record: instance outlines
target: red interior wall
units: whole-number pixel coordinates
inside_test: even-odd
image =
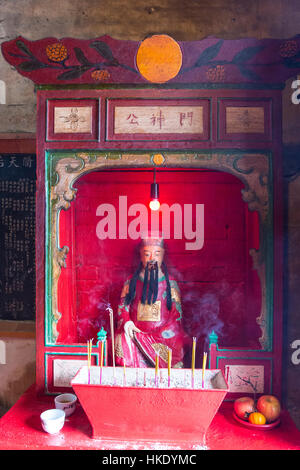
[[[257,273],[253,269],[249,249],[259,247],[259,223],[257,213],[250,213],[241,196],[242,182],[232,175],[215,171],[158,169],[157,180],[160,187],[160,203],[175,204],[193,204],[193,216],[195,225],[195,204],[204,204],[204,247],[198,251],[185,249],[186,240],[167,239],[165,260],[171,274],[178,282],[181,291],[184,323],[187,332],[192,336],[196,336],[205,345],[209,333],[213,330],[219,335],[219,346],[259,348],[260,330],[255,320],[260,314],[261,290]],[[133,272],[138,264],[138,241],[129,239],[99,240],[96,235],[96,227],[101,217],[96,216],[96,208],[103,203],[110,203],[116,208],[118,233],[118,215],[119,195],[127,196],[128,207],[135,203],[148,204],[153,170],[111,170],[95,172],[82,176],[75,185],[78,190],[76,198],[68,211],[62,211],[60,215],[60,246],[66,245],[71,248],[67,258],[67,268],[63,268],[60,276],[58,293],[59,307],[62,317],[58,325],[60,342],[83,342],[96,336],[102,325],[109,333],[109,317],[105,307],[110,303],[116,316],[118,303],[123,283]],[[129,223],[134,217],[127,217]]]

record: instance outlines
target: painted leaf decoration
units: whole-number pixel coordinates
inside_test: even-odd
[[[31,57],[33,57],[33,55],[29,49],[23,42],[24,41],[18,40],[17,39],[16,44],[20,50],[26,54],[27,55]]]
[[[24,59],[28,59],[27,55],[20,54],[16,54],[9,52],[8,54],[12,57],[22,58]]]
[[[44,67],[45,66],[41,63],[37,61],[26,61],[28,62],[23,62],[18,65],[18,68],[21,70],[28,72],[32,71],[37,70]]]
[[[300,50],[294,55],[293,56],[294,59],[299,59],[300,57]]]
[[[211,60],[215,58],[219,52],[223,43],[222,39],[215,44],[207,48],[202,52],[194,66],[198,66],[206,64]]]
[[[110,48],[105,42],[101,41],[95,41],[90,44],[90,47],[92,47],[97,50],[100,55],[107,60],[112,61],[114,60],[113,54]]]
[[[87,66],[80,66],[78,67],[74,67],[70,70],[68,70],[57,76],[57,79],[60,80],[67,80],[76,79],[78,78],[91,67]]]
[[[125,64],[117,64],[121,67],[134,73],[138,74],[139,72],[135,69]]]
[[[242,75],[249,80],[258,81],[262,80],[261,79],[256,73],[248,68],[244,67],[245,66],[240,66],[239,69]]]
[[[232,60],[232,63],[244,63],[248,61],[261,51],[263,48],[264,50],[264,46],[250,46],[252,47],[248,47],[236,53]]]
[[[300,61],[295,60],[295,58],[293,57],[289,58],[285,58],[283,62],[286,67],[291,68],[299,68],[300,64]]]
[[[89,60],[88,60],[83,52],[80,48],[76,47],[75,46],[74,50],[76,57],[78,61],[79,62],[84,65],[92,65]]]

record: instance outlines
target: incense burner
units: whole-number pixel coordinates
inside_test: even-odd
[[[192,371],[188,369],[172,369],[170,384],[168,387],[168,369],[159,369],[157,382],[155,378],[155,370],[151,368],[127,368],[125,372],[123,368],[103,367],[100,385],[100,367],[94,366],[90,368],[90,374],[87,366],[83,366],[71,382],[74,390],[89,420],[93,430],[92,437],[99,439],[104,438],[133,440],[140,439],[171,442],[178,441],[188,441],[197,444],[204,444],[205,436],[211,422],[225,397],[228,390],[227,382],[220,370],[205,370],[204,387],[202,387],[202,370],[196,369],[194,375],[194,381],[192,381]]]

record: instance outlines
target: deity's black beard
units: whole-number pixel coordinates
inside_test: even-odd
[[[156,262],[148,262],[145,268],[144,280],[142,296],[141,301],[142,304],[148,303],[150,305],[156,302],[157,298],[158,288],[158,266]]]
[[[152,304],[156,302],[158,294],[158,267],[157,263],[148,262],[145,268],[143,287],[141,302],[143,304],[147,303]],[[139,266],[134,274],[130,282],[129,286],[129,290],[125,297],[125,305],[130,305],[135,297],[136,291],[136,286],[137,280],[140,274],[143,269],[143,265],[141,262]],[[170,311],[172,304],[170,284],[167,267],[163,261],[162,265],[166,280],[167,286],[167,307]]]

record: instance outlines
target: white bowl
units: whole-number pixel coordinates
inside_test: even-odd
[[[59,432],[62,428],[64,425],[65,418],[65,414],[64,410],[58,409],[50,409],[41,413],[40,417],[43,429],[48,433],[51,434],[55,434]]]
[[[69,393],[66,393],[59,395],[54,399],[56,409],[64,410],[66,417],[70,416],[75,410],[76,407],[77,397],[75,394]]]

